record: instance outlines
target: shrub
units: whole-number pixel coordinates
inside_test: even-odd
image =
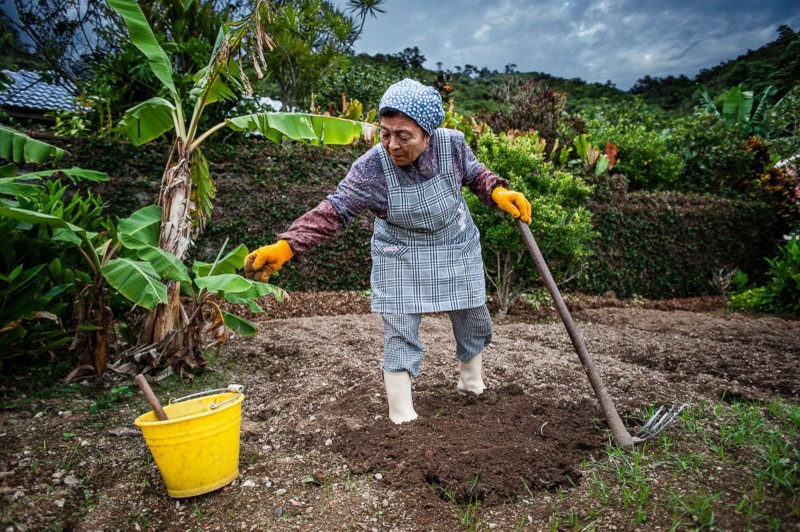
[[[583,206],[591,192],[591,187],[578,178],[566,172],[556,170],[543,154],[544,146],[537,134],[530,134],[513,137],[505,134],[498,135],[488,132],[479,137],[476,153],[477,158],[496,174],[509,180],[511,188],[524,194],[532,204],[532,219],[531,229],[556,281],[565,282],[575,276],[588,252],[586,244],[594,235],[590,222],[589,212]],[[474,219],[481,231],[484,260],[488,281],[498,302],[499,316],[503,317],[509,308],[520,295],[535,289],[538,273],[518,231],[507,214],[502,211],[482,205],[473,194],[467,194],[467,201]]]
[[[748,279],[746,275],[740,276],[738,284],[745,287],[731,297],[729,303],[732,308],[739,309],[753,309],[765,312],[800,311],[800,239],[794,238],[778,248],[778,256],[773,259],[766,259],[769,266],[767,283],[761,286],[746,288]]]
[[[316,104],[326,111],[328,104],[332,105],[335,112],[342,111],[342,94],[346,95],[347,100],[359,100],[363,105],[365,110],[377,108],[381,97],[388,87],[398,80],[397,74],[392,74],[373,65],[367,64],[358,64],[337,70],[334,74],[324,80],[316,97]]]
[[[632,103],[614,105],[598,109],[586,123],[587,132],[591,135],[591,141],[597,144],[610,143],[616,145],[618,150],[614,171],[625,175],[632,190],[646,190],[651,191],[669,188],[683,172],[683,162],[680,156],[672,151],[668,145],[668,131],[638,97]]]
[[[767,141],[771,148],[775,150],[782,159],[788,159],[800,155],[800,84],[796,84],[781,100],[770,109],[767,118],[773,131],[772,138]]]
[[[91,304],[86,305],[93,277],[90,267],[68,231],[36,223],[35,218],[25,221],[3,216],[0,220],[0,231],[3,235],[2,255],[5,266],[0,272],[0,365],[13,358],[24,357],[30,362],[41,354],[54,351],[77,338],[77,328],[90,320]],[[36,213],[66,222],[94,233],[106,231],[110,225],[102,212],[104,206],[100,197],[89,192],[76,193],[69,199],[65,199],[67,187],[53,181],[38,185],[31,184],[0,190],[1,202],[21,211]]]
[[[739,136],[725,127],[724,123],[718,116],[708,113],[698,113],[691,116],[680,118],[674,121],[670,133],[667,138],[667,148],[678,156],[683,162],[682,170],[671,185],[672,190],[697,193],[711,193],[729,196],[741,194],[745,188],[742,184],[752,164],[752,155],[747,151]]]
[[[503,86],[496,91],[495,98],[499,103],[499,110],[481,117],[493,131],[504,132],[511,130],[534,131],[546,144],[545,154],[548,155],[560,146],[569,146],[576,135],[584,132],[584,125],[582,120],[567,113],[566,108],[567,95],[543,84],[539,83],[534,79],[523,80],[514,76],[505,76],[503,80]]]
[[[800,226],[800,182],[800,178],[797,174],[793,165],[776,166],[772,164],[772,155],[766,144],[756,137],[750,137],[746,142],[746,152],[752,156],[751,167],[746,175],[748,179],[742,184],[747,187],[748,193],[772,206],[785,224],[786,229],[797,230]]]

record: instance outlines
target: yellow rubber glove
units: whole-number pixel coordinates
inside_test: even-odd
[[[247,255],[244,261],[244,271],[246,277],[257,281],[268,282],[270,276],[279,270],[283,264],[294,256],[293,252],[286,240],[280,240],[276,243],[262,247]]]
[[[496,187],[492,192],[492,198],[500,209],[510,214],[514,218],[519,218],[527,224],[531,224],[531,206],[529,202],[522,193],[507,190],[503,187]]]

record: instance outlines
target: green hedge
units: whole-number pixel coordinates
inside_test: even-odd
[[[755,283],[764,278],[765,258],[775,256],[781,224],[764,204],[694,195],[631,193],[622,201],[592,202],[593,224],[601,235],[592,244],[595,255],[586,262],[586,277],[568,287],[597,294],[612,290],[621,298],[636,294],[650,298],[682,297],[714,293],[709,280],[722,268],[741,268]],[[315,147],[295,143],[277,146],[269,142],[222,134],[217,142],[207,143],[204,152],[218,186],[213,216],[193,252],[198,259],[210,260],[227,237],[232,245],[244,243],[251,249],[269,243],[295,219],[330,194],[365,147]],[[71,151],[61,166],[80,166],[104,171],[113,176],[111,182],[92,187],[111,205],[109,212],[121,217],[154,200],[170,146],[162,142],[140,147],[101,141],[47,138],[48,142],[64,147]],[[353,222],[335,239],[318,247],[301,261],[293,260],[271,280],[289,290],[368,290],[370,269],[369,242],[372,230],[372,216],[368,214]]]
[[[352,162],[365,150],[365,146],[318,147],[295,143],[277,145],[267,140],[247,139],[237,134],[220,135],[218,142],[205,142],[203,152],[218,186],[213,215],[190,254],[203,261],[212,260],[225,240],[229,239],[228,249],[243,242],[251,250],[273,242],[276,234],[288,228],[291,222],[324,199],[346,174]],[[171,147],[162,141],[135,148],[126,142],[118,143],[88,139],[69,139],[37,136],[70,151],[61,163],[63,167],[78,166],[105,171],[112,177],[108,183],[92,184],[92,189],[103,197],[110,207],[108,212],[121,218],[154,201],[159,191],[161,176]],[[368,288],[371,263],[369,248],[373,216],[367,214],[352,223],[333,240],[321,245],[301,260],[293,260],[270,280],[288,290],[364,290]]]
[[[198,244],[197,255],[208,261],[227,237],[232,242],[246,244],[250,250],[274,242],[275,235],[288,228],[292,221],[317,205],[332,192],[365,147],[317,147],[294,143],[278,147],[266,141],[235,146],[216,146],[206,152],[207,159],[216,163],[212,170],[217,177],[218,191],[212,219]],[[289,262],[271,281],[288,290],[364,290],[368,288],[371,264],[369,243],[372,232],[373,217],[368,214],[352,222],[335,238],[319,246],[300,259]]]
[[[765,267],[764,257],[774,256],[781,237],[781,223],[769,207],[761,203],[708,196],[671,193],[631,193],[621,202],[591,203],[589,207],[593,214],[593,224],[601,235],[590,244],[595,254],[587,261],[585,275],[576,287],[582,291],[598,294],[613,290],[620,297],[629,297],[635,294],[652,299],[695,296],[715,293],[710,281],[721,269],[730,270],[737,268],[758,279],[763,279]]]

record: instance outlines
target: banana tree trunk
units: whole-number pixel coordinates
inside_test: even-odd
[[[159,244],[161,248],[173,254],[181,260],[183,260],[191,242],[191,233],[192,227],[191,216],[192,206],[191,202],[192,180],[190,165],[190,153],[186,151],[186,147],[179,141],[177,163],[166,170],[163,176],[159,200],[162,206],[162,223],[160,233]]]
[[[179,142],[177,147],[178,159],[176,164],[168,168],[163,175],[159,201],[162,206],[162,220],[159,239],[159,247],[183,260],[191,242],[192,220],[191,215],[193,206],[191,201],[192,179],[189,161],[190,154],[183,143]],[[159,304],[146,320],[146,326],[141,339],[147,343],[161,343],[164,354],[171,355],[185,348],[184,341],[182,313],[179,282],[170,282],[168,288],[168,303]]]

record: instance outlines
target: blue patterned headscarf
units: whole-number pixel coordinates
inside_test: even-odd
[[[425,131],[430,135],[437,129],[444,119],[445,115],[442,105],[442,97],[434,87],[424,85],[413,79],[407,78],[390,86],[381,98],[378,111],[388,108],[400,111],[411,118]]]

